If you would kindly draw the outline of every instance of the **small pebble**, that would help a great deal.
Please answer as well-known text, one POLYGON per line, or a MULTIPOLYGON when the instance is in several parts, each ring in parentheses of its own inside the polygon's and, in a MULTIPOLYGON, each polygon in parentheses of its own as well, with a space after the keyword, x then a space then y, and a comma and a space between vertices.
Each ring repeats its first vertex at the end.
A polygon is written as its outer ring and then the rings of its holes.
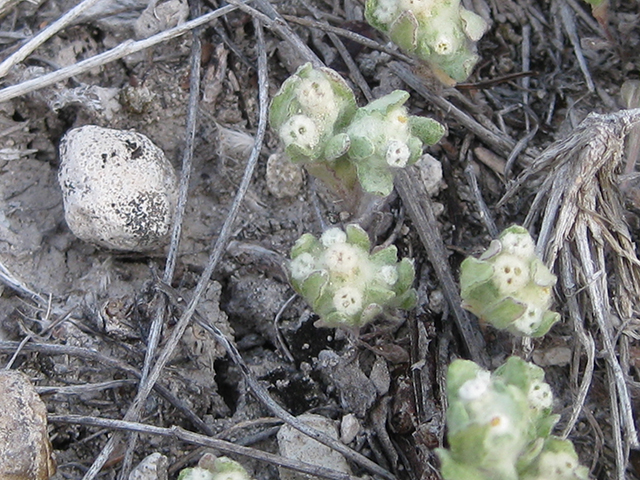
POLYGON ((342 417, 340 429, 340 438, 343 444, 347 444, 351 443, 357 436, 360 432, 361 428, 360 422, 354 414, 350 413, 342 417))
MULTIPOLYGON (((285 457, 328 468, 348 474, 352 473, 343 455, 336 451, 314 440, 288 425, 283 425, 278 432, 277 438, 280 454, 285 457)), ((304 423, 336 439, 338 438, 337 429, 333 421, 323 416, 311 414, 304 414, 296 418, 304 423)), ((279 468, 280 480, 314 480, 320 478, 299 473, 284 468, 279 468)))
POLYGON ((154 452, 143 459, 131 472, 129 476, 129 480, 168 480, 168 461, 167 457, 157 452, 154 452))
POLYGON ((51 456, 52 450, 47 431, 47 412, 46 407, 36 392, 28 377, 20 372, 11 370, 0 370, 0 479, 7 480, 47 480, 55 473, 56 469, 55 463, 51 456))

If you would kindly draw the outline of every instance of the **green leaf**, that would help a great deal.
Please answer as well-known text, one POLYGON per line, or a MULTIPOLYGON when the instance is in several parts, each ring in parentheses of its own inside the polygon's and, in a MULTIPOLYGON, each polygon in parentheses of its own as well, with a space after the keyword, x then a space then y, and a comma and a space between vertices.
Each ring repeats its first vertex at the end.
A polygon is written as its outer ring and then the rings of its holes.
POLYGON ((423 142, 428 145, 433 145, 439 141, 443 136, 445 132, 444 126, 438 122, 430 118, 418 116, 409 116, 409 123, 411 134, 416 136, 423 142))
POLYGON ((349 136, 345 133, 341 133, 332 137, 326 144, 324 151, 324 155, 325 159, 330 161, 338 158, 344 155, 349 150, 351 142, 349 136))
POLYGON ((358 135, 359 136, 353 135, 350 138, 350 147, 348 153, 349 158, 357 163, 370 157, 375 153, 375 149, 374 145, 370 139, 366 137, 358 135))
POLYGON ((535 338, 540 337, 546 334, 551 328, 554 324, 560 321, 561 317, 559 313, 551 311, 546 311, 543 316, 543 319, 539 326, 536 330, 531 336, 535 338))
POLYGON ((313 255, 315 254, 320 246, 319 242, 313 234, 305 233, 297 240, 291 250, 290 255, 291 259, 295 259, 297 257, 302 253, 309 253, 313 255))
POLYGON ((359 326, 362 326, 374 320, 378 316, 383 313, 383 307, 380 305, 375 303, 371 303, 364 308, 360 317, 359 322, 359 326))
POLYGON ((395 265, 397 262, 398 251, 396 245, 390 245, 382 249, 374 250, 370 258, 371 262, 376 265, 380 266, 387 265, 395 265))
POLYGON ((405 291, 411 288, 413 284, 415 277, 415 269, 413 260, 408 258, 404 258, 397 264, 398 279, 394 287, 397 294, 400 294, 405 291))
POLYGON ((389 289, 376 285, 372 285, 367 287, 364 293, 365 293, 366 303, 373 303, 381 305, 388 305, 391 300, 395 297, 395 292, 389 289))
POLYGON ((274 130, 278 131, 289 118, 296 113, 292 107, 292 102, 295 98, 295 91, 300 82, 300 78, 294 74, 283 83, 271 102, 269 112, 269 121, 271 126, 274 130))
POLYGON ((372 162, 361 162, 356 165, 358 178, 363 189, 366 192, 382 196, 388 196, 393 189, 393 175, 386 166, 377 166, 372 164, 372 162))
POLYGON ((323 323, 328 327, 332 327, 351 326, 355 323, 354 319, 343 314, 334 311, 327 315, 322 317, 323 323))
POLYGON ((417 305, 417 292, 412 288, 405 291, 400 295, 395 298, 393 304, 397 308, 403 310, 410 310, 417 305))
POLYGON ((507 297, 485 309, 482 313, 481 318, 491 324, 496 328, 501 329, 505 329, 517 319, 523 315, 527 308, 524 304, 515 300, 511 297, 507 297))
MULTIPOLYGON (((410 98, 410 94, 408 92, 401 90, 396 90, 382 97, 371 102, 366 106, 359 110, 364 114, 370 114, 374 112, 378 112, 385 116, 391 111, 401 106, 410 98)), ((379 132, 371 132, 375 134, 379 132)))
POLYGON ((366 231, 356 224, 348 224, 345 229, 348 243, 358 247, 364 251, 368 253, 370 249, 370 240, 368 235, 366 231))
POLYGON ((471 257, 467 257, 461 264, 460 269, 460 277, 461 295, 464 301, 470 294, 470 292, 476 287, 481 284, 489 282, 493 275, 494 271, 493 265, 491 263, 471 257))
POLYGON ((418 22, 413 12, 409 10, 405 10, 395 21, 390 24, 388 34, 392 41, 402 49, 408 52, 413 52, 417 46, 417 40, 418 22))
POLYGON ((328 275, 326 271, 315 271, 304 280, 301 284, 301 290, 299 293, 314 307, 314 311, 318 312, 315 306, 316 302, 320 299, 328 282, 328 275))

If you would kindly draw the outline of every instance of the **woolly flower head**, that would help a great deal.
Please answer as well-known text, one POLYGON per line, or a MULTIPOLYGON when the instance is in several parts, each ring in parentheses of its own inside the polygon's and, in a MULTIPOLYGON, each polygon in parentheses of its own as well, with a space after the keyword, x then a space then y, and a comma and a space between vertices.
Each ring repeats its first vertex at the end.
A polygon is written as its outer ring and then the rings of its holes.
POLYGON ((518 291, 528 284, 530 280, 529 267, 526 261, 513 255, 503 254, 496 258, 494 265, 494 281, 502 294, 509 294, 518 291))
POLYGON ((309 78, 302 80, 297 90, 297 98, 304 111, 309 115, 316 116, 331 114, 337 115, 338 108, 334 92, 330 83, 326 78, 318 76, 318 78, 311 79, 309 78))
POLYGON ((325 264, 329 272, 350 276, 355 276, 364 266, 362 263, 363 258, 357 248, 345 243, 337 243, 328 247, 325 256, 325 264))
POLYGON ((360 289, 349 286, 345 286, 336 291, 333 297, 333 303, 337 312, 346 316, 351 316, 355 315, 363 309, 363 297, 362 292, 360 289))
POLYGON ((520 232, 511 231, 504 234, 500 238, 502 249, 505 252, 518 257, 526 259, 533 257, 535 254, 535 244, 532 238, 524 228, 524 231, 520 232))
POLYGON ((482 370, 477 373, 476 377, 465 382, 459 389, 458 394, 461 400, 469 402, 481 398, 489 389, 491 382, 491 376, 490 372, 482 370))
POLYGON ((290 271, 293 278, 297 280, 301 280, 309 276, 316 268, 316 262, 314 258, 310 253, 304 252, 290 262, 290 271))
POLYGON ((402 168, 406 166, 408 161, 410 157, 410 150, 407 144, 403 142, 396 140, 391 140, 388 145, 386 155, 386 161, 389 166, 394 167, 402 168))
POLYGON ((551 408, 553 401, 553 397, 550 386, 546 382, 538 381, 534 381, 530 386, 527 397, 531 408, 537 410, 543 410, 551 408))
POLYGON ((398 261, 396 246, 389 246, 370 252, 371 244, 367 233, 358 225, 347 225, 346 229, 332 228, 325 231, 319 239, 310 234, 305 234, 298 239, 291 252, 292 261, 288 264, 292 286, 310 304, 326 326, 360 327, 373 320, 388 309, 410 309, 415 305, 416 293, 411 287, 415 274, 413 263, 409 258, 398 261))
POLYGON ((288 146, 294 144, 299 146, 307 150, 311 150, 315 148, 319 141, 319 133, 315 122, 309 117, 302 115, 293 115, 288 121, 284 123, 279 133, 285 145, 288 146))
POLYGON ((332 245, 345 243, 347 239, 346 233, 339 228, 334 227, 327 230, 321 235, 320 240, 323 246, 328 247, 332 246, 332 245))

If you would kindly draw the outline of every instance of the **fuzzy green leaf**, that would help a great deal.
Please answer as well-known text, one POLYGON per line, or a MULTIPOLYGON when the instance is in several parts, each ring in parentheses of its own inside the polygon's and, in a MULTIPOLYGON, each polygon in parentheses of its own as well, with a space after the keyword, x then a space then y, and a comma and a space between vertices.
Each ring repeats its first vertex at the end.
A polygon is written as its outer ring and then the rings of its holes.
POLYGON ((366 252, 369 252, 370 248, 370 240, 368 235, 366 231, 356 224, 350 224, 346 226, 345 230, 347 237, 347 242, 351 244, 356 246, 366 252))
POLYGON ((410 116, 409 119, 411 134, 416 136, 423 142, 428 145, 433 145, 439 141, 443 136, 445 132, 444 126, 438 122, 430 118, 418 116, 410 116))

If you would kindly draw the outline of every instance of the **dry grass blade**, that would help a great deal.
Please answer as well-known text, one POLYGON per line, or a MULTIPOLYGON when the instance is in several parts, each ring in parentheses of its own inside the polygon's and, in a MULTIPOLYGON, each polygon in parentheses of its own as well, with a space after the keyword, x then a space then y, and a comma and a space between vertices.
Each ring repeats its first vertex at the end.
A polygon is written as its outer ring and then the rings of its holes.
POLYGON ((0 64, 0 78, 4 77, 10 70, 14 66, 22 61, 36 49, 50 38, 70 24, 87 9, 95 4, 100 0, 84 0, 79 4, 35 36, 25 44, 17 51, 0 64))
MULTIPOLYGON (((576 335, 589 357, 577 404, 579 409, 589 386, 584 383, 591 375, 593 356, 589 330, 600 344, 607 366, 611 403, 610 407, 612 418, 617 478, 624 479, 629 448, 639 447, 627 381, 628 365, 621 365, 616 347, 625 349, 630 335, 637 337, 640 323, 637 317, 640 288, 640 266, 631 237, 623 216, 624 212, 617 185, 623 156, 624 138, 631 128, 640 122, 640 108, 607 115, 590 114, 574 131, 571 136, 550 146, 517 180, 502 200, 502 204, 525 186, 536 173, 546 172, 525 221, 525 226, 530 229, 539 222, 538 250, 549 266, 558 266, 561 273, 560 289, 568 304, 576 335)), ((570 424, 574 422, 577 414, 574 410, 570 424)))
POLYGON ((195 19, 159 33, 148 38, 138 41, 127 40, 112 49, 77 63, 42 76, 25 81, 19 84, 10 86, 0 90, 0 103, 10 100, 70 78, 74 76, 117 60, 136 52, 141 51, 163 42, 182 35, 199 26, 204 25, 211 21, 235 10, 236 6, 228 5, 195 19))

